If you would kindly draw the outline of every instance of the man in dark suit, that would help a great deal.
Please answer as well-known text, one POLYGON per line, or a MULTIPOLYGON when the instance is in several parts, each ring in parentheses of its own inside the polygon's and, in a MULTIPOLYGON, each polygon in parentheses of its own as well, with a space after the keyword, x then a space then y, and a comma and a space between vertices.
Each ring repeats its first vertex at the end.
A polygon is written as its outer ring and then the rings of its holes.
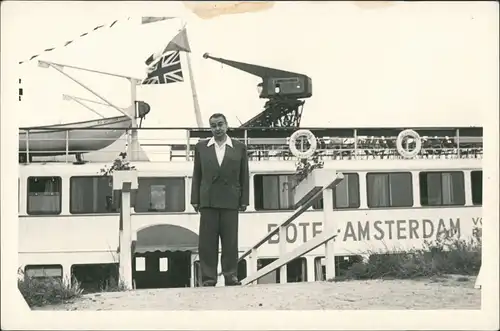
POLYGON ((219 242, 220 237, 222 247, 221 264, 226 286, 242 285, 237 279, 238 256, 238 213, 245 210, 249 203, 249 172, 247 152, 246 146, 237 140, 231 139, 227 134, 227 120, 223 114, 217 113, 211 116, 209 121, 213 136, 211 139, 198 142, 195 148, 194 165, 192 181, 191 202, 195 210, 200 212, 199 241, 199 254, 203 286, 215 286, 217 282, 217 273, 219 242))

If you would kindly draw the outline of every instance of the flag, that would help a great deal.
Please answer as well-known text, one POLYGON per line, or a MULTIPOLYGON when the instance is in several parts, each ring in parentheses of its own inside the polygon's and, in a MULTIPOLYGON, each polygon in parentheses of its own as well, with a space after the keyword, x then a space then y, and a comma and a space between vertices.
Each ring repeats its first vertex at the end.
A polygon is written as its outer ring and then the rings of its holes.
POLYGON ((187 32, 184 27, 167 45, 159 51, 150 55, 145 61, 146 65, 150 66, 154 64, 155 61, 166 53, 170 51, 178 51, 191 52, 189 42, 187 36, 187 32))
POLYGON ((175 18, 177 17, 157 17, 143 16, 141 20, 141 24, 145 24, 157 22, 175 18))
POLYGON ((156 84, 165 84, 179 82, 183 82, 183 75, 181 66, 180 55, 179 51, 172 51, 167 53, 166 53, 152 66, 148 68, 148 72, 147 77, 143 80, 142 85, 156 84))

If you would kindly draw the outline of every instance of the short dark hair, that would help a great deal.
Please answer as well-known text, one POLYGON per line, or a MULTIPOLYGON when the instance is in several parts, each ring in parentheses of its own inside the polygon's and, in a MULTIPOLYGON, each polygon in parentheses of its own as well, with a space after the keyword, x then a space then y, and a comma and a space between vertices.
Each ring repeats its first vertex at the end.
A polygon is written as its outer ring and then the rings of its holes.
POLYGON ((214 118, 219 118, 219 117, 223 118, 226 124, 228 123, 226 118, 224 114, 220 113, 215 113, 211 115, 209 119, 209 121, 213 119, 214 118))

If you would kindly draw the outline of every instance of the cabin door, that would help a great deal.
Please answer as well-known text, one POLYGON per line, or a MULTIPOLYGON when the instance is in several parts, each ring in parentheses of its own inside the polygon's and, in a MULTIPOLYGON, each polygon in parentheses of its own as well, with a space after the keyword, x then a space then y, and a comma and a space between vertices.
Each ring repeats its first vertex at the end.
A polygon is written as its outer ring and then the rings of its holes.
POLYGON ((153 252, 136 253, 134 262, 133 275, 136 289, 147 288, 168 288, 189 287, 192 272, 191 267, 191 255, 189 251, 157 251, 153 252))

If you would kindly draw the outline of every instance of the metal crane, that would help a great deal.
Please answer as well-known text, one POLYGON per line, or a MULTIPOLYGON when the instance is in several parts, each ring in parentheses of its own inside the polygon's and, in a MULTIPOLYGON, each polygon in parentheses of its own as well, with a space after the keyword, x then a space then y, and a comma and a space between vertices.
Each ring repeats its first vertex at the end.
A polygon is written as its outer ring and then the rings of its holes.
POLYGON ((259 92, 259 97, 268 100, 265 104, 263 111, 240 126, 241 127, 299 127, 303 108, 305 101, 300 99, 310 98, 312 95, 312 82, 311 78, 303 74, 296 73, 262 66, 214 57, 205 52, 203 57, 229 66, 262 78, 262 82, 257 85, 259 92))

